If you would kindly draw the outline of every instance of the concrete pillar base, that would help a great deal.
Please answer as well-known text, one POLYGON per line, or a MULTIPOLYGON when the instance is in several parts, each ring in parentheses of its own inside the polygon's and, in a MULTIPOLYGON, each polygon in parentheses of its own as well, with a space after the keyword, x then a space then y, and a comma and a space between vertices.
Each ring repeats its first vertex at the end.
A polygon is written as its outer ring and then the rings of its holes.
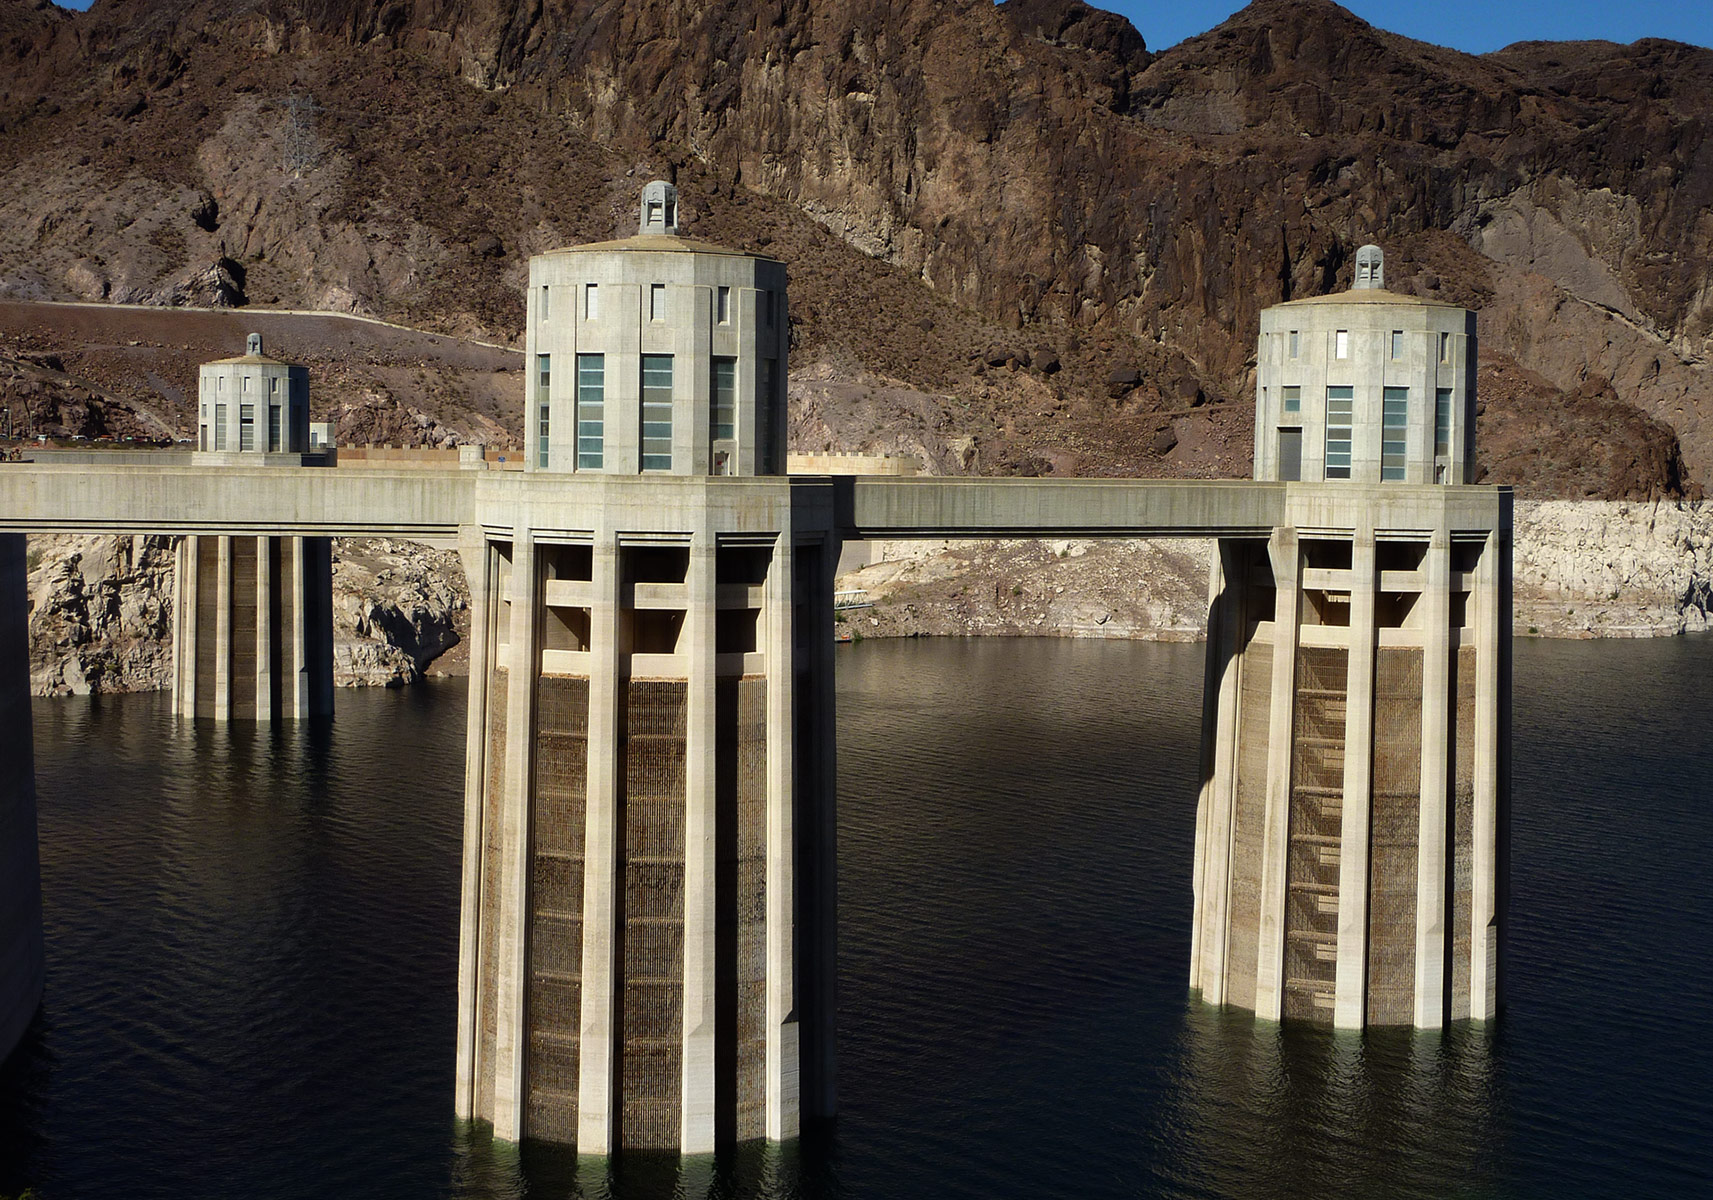
POLYGON ((1271 540, 1224 540, 1212 590, 1191 982, 1206 1001, 1248 1009, 1261 1016, 1358 1029, 1374 1024, 1438 1028, 1448 1020, 1491 1017, 1498 1009, 1508 821, 1509 607, 1509 506, 1480 519, 1457 507, 1455 487, 1421 492, 1390 511, 1400 528, 1375 527, 1387 488, 1352 485, 1302 501, 1298 524, 1276 530, 1271 540))
POLYGON ((305 537, 187 535, 178 544, 174 614, 174 712, 184 718, 255 721, 332 717, 333 707, 331 601, 331 538, 305 537))
POLYGON ((837 550, 824 509, 797 505, 787 479, 723 484, 713 505, 702 480, 608 480, 605 495, 558 511, 499 505, 464 538, 479 631, 472 643, 470 766, 468 773, 459 1045, 459 1111, 492 1123, 496 1137, 574 1144, 584 1155, 643 1149, 705 1155, 740 1141, 795 1138, 803 1116, 832 1110, 832 924, 837 914, 831 867, 831 573, 837 550))

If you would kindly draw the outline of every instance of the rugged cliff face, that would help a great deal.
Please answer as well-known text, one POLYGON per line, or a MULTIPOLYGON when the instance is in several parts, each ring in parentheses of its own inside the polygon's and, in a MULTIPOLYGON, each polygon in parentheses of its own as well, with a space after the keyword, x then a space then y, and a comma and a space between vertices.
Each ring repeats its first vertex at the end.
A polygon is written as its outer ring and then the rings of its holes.
MULTIPOLYGON (((155 690, 171 687, 174 539, 156 536, 129 538, 80 535, 31 537, 28 548, 32 689, 38 696, 155 690)), ((335 539, 333 585, 334 678, 338 686, 400 686, 429 674, 461 671, 463 656, 456 651, 469 631, 468 593, 456 553, 385 539, 335 539)))
POLYGON ((174 559, 172 539, 161 537, 116 538, 98 535, 31 537, 27 548, 32 693, 39 695, 86 694, 93 692, 151 690, 169 685, 172 667, 171 632, 174 559))
POLYGON ((794 373, 836 385, 795 393, 802 449, 874 449, 915 441, 938 470, 1227 476, 1246 472, 1255 314, 1268 303, 1343 285, 1355 246, 1382 242, 1393 288, 1480 306, 1487 361, 1529 380, 1536 421, 1577 423, 1559 401, 1596 376, 1610 381, 1618 434, 1640 440, 1634 469, 1580 473, 1524 456, 1494 461, 1491 479, 1532 485, 1537 467, 1558 493, 1649 496, 1713 478, 1713 286, 1706 266, 1713 243, 1713 52, 1667 42, 1527 44, 1477 58, 1382 33, 1325 0, 1259 0, 1207 35, 1153 56, 1126 22, 1069 0, 552 1, 515 7, 490 0, 102 0, 88 15, 0 0, 0 293, 18 297, 306 305, 392 316, 453 332, 514 336, 529 253, 623 230, 642 177, 675 176, 698 234, 775 252, 793 263, 794 373), (897 419, 874 419, 877 395, 897 419))
MULTIPOLYGON (((874 607, 845 612, 840 628, 863 637, 958 635, 1049 635, 1177 640, 1204 636, 1211 541, 969 542, 878 545, 878 561, 840 576, 840 588, 863 589, 874 607)), ((1519 634, 1569 638, 1666 636, 1707 630, 1713 609, 1713 502, 1549 502, 1519 504, 1514 527, 1514 625, 1519 634)))

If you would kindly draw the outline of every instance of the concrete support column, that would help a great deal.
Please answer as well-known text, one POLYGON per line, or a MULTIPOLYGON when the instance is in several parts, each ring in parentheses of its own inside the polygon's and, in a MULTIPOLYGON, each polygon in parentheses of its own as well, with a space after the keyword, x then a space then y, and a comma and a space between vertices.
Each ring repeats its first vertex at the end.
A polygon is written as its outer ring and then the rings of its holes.
POLYGON ((181 538, 178 543, 174 618, 175 698, 174 709, 177 716, 192 719, 196 716, 199 623, 197 617, 199 578, 197 538, 193 535, 181 538))
MULTIPOLYGON (((713 533, 703 530, 692 540, 687 579, 687 609, 683 634, 689 660, 686 721, 686 824, 684 870, 683 1030, 680 1147, 683 1154, 711 1154, 715 1151, 716 1115, 717 852, 716 756, 723 751, 716 743, 716 545, 713 533)), ((736 754, 736 746, 723 748, 724 754, 736 754)))
POLYGON ((815 807, 815 921, 808 933, 817 948, 812 958, 816 968, 815 1009, 810 1015, 816 1031, 815 1095, 803 1097, 806 1114, 821 1118, 833 1118, 837 1108, 837 1047, 836 1043, 838 914, 836 799, 837 787, 835 646, 831 621, 840 545, 831 534, 823 547, 816 594, 809 612, 808 644, 818 648, 810 685, 815 705, 818 773, 811 801, 815 807))
POLYGON ((20 534, 0 534, 0 729, 6 730, 6 750, 0 757, 0 1061, 4 1061, 22 1037, 41 1002, 45 969, 33 760, 33 744, 29 672, 26 538, 20 534))
POLYGON ((271 571, 271 559, 274 539, 267 536, 256 537, 256 575, 255 598, 256 628, 256 670, 255 687, 256 721, 269 723, 274 717, 272 701, 272 649, 275 636, 273 595, 274 587, 271 571))
POLYGON ((331 607, 332 576, 331 553, 332 538, 315 537, 304 540, 304 572, 299 585, 300 607, 304 612, 304 641, 306 672, 307 716, 331 719, 334 713, 332 661, 333 657, 331 607))
POLYGON ((308 587, 305 580, 306 562, 306 538, 295 536, 290 539, 290 553, 292 568, 290 586, 293 590, 290 661, 290 679, 284 690, 291 694, 286 706, 294 718, 303 719, 310 715, 310 665, 305 635, 307 626, 305 607, 308 597, 308 587))
POLYGON ((1239 542, 1221 539, 1212 572, 1207 674, 1204 681, 1203 786, 1198 812, 1194 948, 1198 957, 1191 984, 1199 987, 1205 1002, 1225 1004, 1232 832, 1237 739, 1227 733, 1236 729, 1239 701, 1239 648, 1244 627, 1242 594, 1246 583, 1239 542))
POLYGON ((774 1142, 796 1137, 799 1131, 800 1105, 799 1035, 795 979, 795 919, 796 915, 794 710, 795 678, 794 651, 794 554, 792 530, 781 531, 765 587, 764 612, 768 684, 766 701, 767 761, 766 960, 766 1136, 774 1142))
POLYGON ((1449 532, 1443 525, 1432 534, 1424 564, 1422 702, 1421 767, 1413 1024, 1419 1028, 1441 1028, 1445 1019, 1445 984, 1450 777, 1453 747, 1450 743, 1451 665, 1456 649, 1455 634, 1451 627, 1451 573, 1449 532))
MULTIPOLYGON (((682 1118, 678 1127, 678 1145, 684 1154, 714 1154, 714 1110, 716 1106, 714 991, 718 977, 718 908, 714 891, 719 856, 713 763, 719 750, 714 722, 714 640, 718 604, 714 534, 703 530, 692 540, 683 639, 689 648, 690 683, 685 705, 685 797, 683 801, 683 1057, 682 1118)), ((725 753, 738 751, 729 745, 725 753)))
POLYGON ((496 949, 496 1031, 494 1077, 494 1135, 514 1143, 523 1137, 524 1056, 528 1041, 524 1006, 530 900, 531 803, 535 733, 535 680, 539 670, 538 619, 540 592, 534 541, 525 514, 521 514, 512 542, 511 603, 504 792, 502 806, 500 912, 491 916, 499 921, 496 949))
POLYGON ((464 832, 463 836, 454 1111, 463 1120, 474 1116, 475 1095, 480 935, 483 916, 480 903, 482 874, 486 733, 489 681, 492 670, 493 637, 490 626, 495 608, 492 553, 480 529, 470 526, 460 529, 459 550, 471 599, 471 627, 466 735, 464 832))
POLYGON ((214 714, 216 720, 229 721, 231 716, 232 627, 232 535, 218 535, 218 562, 216 613, 216 648, 214 672, 214 714))
POLYGON ((1284 937, 1298 635, 1302 599, 1300 542, 1295 528, 1276 528, 1268 544, 1275 585, 1266 803, 1260 900, 1255 1011, 1258 1016, 1275 1021, 1282 1018, 1284 987, 1284 937))
POLYGON ((616 1149, 617 991, 619 896, 618 854, 621 843, 619 735, 620 699, 626 655, 619 645, 622 575, 616 536, 608 529, 595 534, 592 559, 591 664, 588 723, 587 814, 585 853, 579 1092, 577 1146, 582 1154, 610 1155, 616 1149))
POLYGON ((1470 1011, 1471 1019, 1485 1021, 1497 1016, 1499 941, 1502 806, 1506 798, 1505 773, 1508 766, 1509 708, 1509 522, 1489 534, 1478 564, 1471 599, 1475 608, 1476 690, 1473 816, 1470 1011))
POLYGON ((1334 1027, 1359 1030, 1365 1024, 1370 831, 1376 641, 1377 552, 1373 528, 1358 528, 1353 540, 1342 813, 1334 1027))

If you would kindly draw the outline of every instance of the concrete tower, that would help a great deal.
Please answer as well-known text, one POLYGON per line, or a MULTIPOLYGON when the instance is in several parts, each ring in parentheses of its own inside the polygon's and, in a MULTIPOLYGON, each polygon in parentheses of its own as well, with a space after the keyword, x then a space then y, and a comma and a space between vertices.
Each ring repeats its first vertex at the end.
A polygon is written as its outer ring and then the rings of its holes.
MULTIPOLYGON (((189 535, 177 547, 177 594, 174 610, 173 704, 179 716, 220 720, 326 716, 332 715, 331 541, 324 537, 189 535)), ((261 335, 251 333, 244 355, 203 364, 199 372, 197 465, 254 470, 278 466, 325 465, 326 457, 309 452, 308 369, 263 355, 261 335)))
POLYGON ((679 236, 677 189, 657 180, 644 189, 637 237, 552 251, 531 259, 526 342, 529 376, 525 423, 531 442, 526 466, 533 470, 693 476, 784 474, 787 333, 786 274, 783 263, 679 236))
POLYGON ((1357 252, 1355 286, 1347 293, 1292 301, 1266 309, 1261 316, 1257 356, 1257 410, 1254 475, 1257 480, 1385 482, 1462 484, 1474 482, 1473 464, 1476 346, 1475 313, 1450 305, 1384 291, 1383 258, 1379 247, 1365 246, 1357 252))
POLYGON ((530 261, 525 416, 531 441, 527 472, 479 476, 477 524, 462 550, 474 600, 457 1074, 459 1114, 492 1122, 497 1137, 573 1143, 585 1154, 640 1147, 700 1154, 739 1140, 795 1137, 801 1116, 831 1113, 833 1090, 832 572, 838 555, 827 492, 782 477, 787 278, 780 262, 680 237, 676 189, 657 181, 644 189, 637 237, 543 254, 530 261))
MULTIPOLYGON (((199 454, 301 454, 309 450, 308 369, 263 355, 261 334, 250 333, 244 355, 205 363, 199 370, 199 454)), ((197 461, 211 465, 223 460, 203 457, 197 461)), ((255 463, 252 457, 231 462, 255 463)))
POLYGON ((1289 521, 1266 542, 1222 539, 1212 585, 1191 982, 1206 999, 1280 1017, 1358 1028, 1370 1023, 1440 1027, 1446 1020, 1491 1018, 1497 1012, 1508 873, 1510 592, 1509 492, 1453 486, 1472 479, 1476 350, 1473 312, 1386 292, 1379 248, 1359 250, 1353 291, 1277 305, 1262 312, 1258 350, 1256 478, 1306 482, 1288 494, 1289 521))

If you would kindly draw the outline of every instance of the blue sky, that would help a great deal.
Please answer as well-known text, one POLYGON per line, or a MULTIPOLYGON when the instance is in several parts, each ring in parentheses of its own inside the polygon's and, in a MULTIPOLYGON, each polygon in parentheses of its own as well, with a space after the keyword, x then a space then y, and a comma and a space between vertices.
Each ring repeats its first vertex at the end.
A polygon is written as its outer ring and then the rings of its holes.
MULTIPOLYGON (((1533 0, 1340 0, 1343 6, 1371 24, 1410 37, 1480 54, 1523 40, 1605 40, 1626 43, 1645 37, 1660 37, 1702 45, 1713 45, 1713 0, 1555 0, 1551 4, 1533 0)), ((1105 0, 1095 6, 1124 14, 1137 27, 1151 50, 1161 50, 1218 25, 1243 5, 1232 0, 1105 0)))
MULTIPOLYGON (((1343 0, 1344 6, 1372 24, 1399 34, 1482 54, 1517 41, 1601 39, 1625 43, 1649 36, 1713 46, 1713 0, 1494 0, 1343 0)), ((1230 0, 1108 0, 1095 6, 1124 14, 1140 31, 1151 50, 1161 50, 1214 27, 1243 6, 1230 0)), ((57 0, 64 6, 85 10, 92 0, 57 0)))

